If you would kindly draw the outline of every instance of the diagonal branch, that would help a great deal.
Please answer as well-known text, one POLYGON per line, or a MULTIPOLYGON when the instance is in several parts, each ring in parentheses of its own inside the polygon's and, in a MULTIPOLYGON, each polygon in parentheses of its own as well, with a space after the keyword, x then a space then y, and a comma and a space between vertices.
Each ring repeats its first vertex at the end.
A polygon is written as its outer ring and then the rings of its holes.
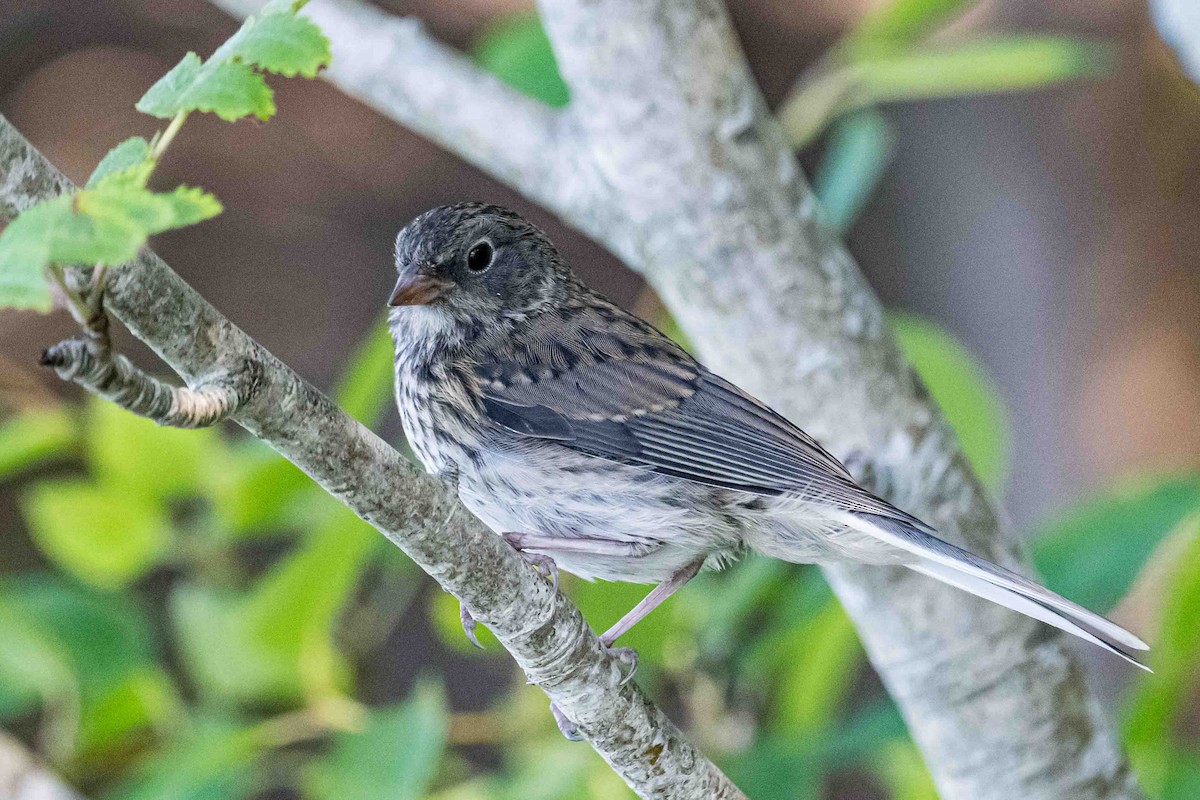
MULTIPOLYGON (((313 479, 390 539, 491 629, 524 671, 579 727, 581 733, 640 796, 648 798, 743 798, 742 794, 632 683, 622 685, 622 667, 607 655, 577 609, 558 593, 509 547, 464 510, 451 490, 413 468, 400 454, 352 418, 219 313, 153 253, 145 250, 137 261, 112 271, 105 296, 106 308, 178 372, 190 386, 201 386, 255 364, 258 381, 232 418, 298 466, 313 479)), ((4 119, 0 116, 0 218, 10 217, 35 201, 67 191, 71 184, 4 119)))

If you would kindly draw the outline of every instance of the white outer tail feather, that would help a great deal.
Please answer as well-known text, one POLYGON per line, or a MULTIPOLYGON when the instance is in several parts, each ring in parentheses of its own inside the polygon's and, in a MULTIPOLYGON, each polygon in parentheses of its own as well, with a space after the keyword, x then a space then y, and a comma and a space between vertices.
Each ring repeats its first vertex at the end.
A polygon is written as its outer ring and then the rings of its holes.
POLYGON ((902 520, 875 515, 845 512, 837 515, 838 521, 854 529, 878 538, 917 556, 920 561, 905 565, 913 570, 1063 630, 1112 652, 1146 671, 1151 670, 1127 650, 1149 650, 1141 639, 1112 622, 1023 577, 952 545, 920 527, 902 520))

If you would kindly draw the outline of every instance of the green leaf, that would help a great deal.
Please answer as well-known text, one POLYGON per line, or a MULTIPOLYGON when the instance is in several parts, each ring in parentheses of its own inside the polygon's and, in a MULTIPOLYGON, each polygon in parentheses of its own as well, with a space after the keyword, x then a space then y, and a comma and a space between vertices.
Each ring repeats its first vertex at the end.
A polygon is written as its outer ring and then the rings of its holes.
POLYGON ((419 800, 425 797, 427 788, 436 771, 446 744, 449 715, 444 693, 440 685, 428 682, 419 682, 410 697, 400 705, 371 710, 364 731, 356 734, 339 734, 334 740, 332 750, 326 758, 314 764, 307 774, 305 784, 309 795, 316 800, 376 800, 385 796, 391 800, 419 800))
POLYGON ((882 43, 897 45, 914 42, 945 22, 968 5, 969 0, 893 0, 874 6, 859 22, 847 38, 847 44, 852 47, 878 46, 882 43))
POLYGON ((172 118, 178 114, 194 111, 211 112, 228 121, 234 121, 245 116, 254 115, 265 121, 275 113, 273 93, 262 77, 246 64, 234 61, 211 61, 204 64, 197 54, 189 52, 180 63, 157 82, 136 104, 138 111, 161 118, 172 118))
POLYGON ((34 541, 45 554, 62 568, 91 584, 107 588, 117 588, 139 577, 157 563, 169 546, 171 526, 164 509, 107 487, 76 480, 60 480, 38 483, 23 494, 21 505, 34 541))
POLYGON ((473 48, 474 57, 481 66, 514 88, 553 107, 563 107, 569 103, 569 90, 559 72, 549 40, 536 13, 520 13, 498 19, 487 27, 473 48))
POLYGON ((392 401, 394 378, 394 354, 391 336, 385 318, 378 321, 370 330, 361 342, 351 358, 349 367, 343 375, 334 393, 335 401, 352 416, 369 427, 375 426, 392 401))
POLYGON ((254 729, 241 726, 236 720, 204 717, 194 721, 188 730, 166 750, 156 754, 139 768, 136 774, 101 796, 106 800, 232 800, 250 797, 256 782, 255 767, 262 754, 263 746, 254 729))
POLYGON ((235 456, 219 482, 211 498, 218 516, 236 536, 257 536, 274 533, 290 526, 304 524, 307 506, 303 499, 307 493, 321 491, 298 467, 255 440, 238 445, 234 451, 235 456))
POLYGON ((42 203, 27 210, 10 222, 0 235, 0 307, 20 308, 48 312, 51 308, 51 292, 44 272, 50 261, 51 242, 57 224, 65 210, 69 214, 69 201, 65 203, 61 200, 57 203, 42 203))
POLYGON ((1000 398, 998 388, 984 369, 963 345, 948 333, 930 322, 914 315, 893 313, 890 319, 900 347, 939 405, 956 433, 966 455, 981 480, 994 491, 1002 490, 1009 472, 1011 435, 1007 412, 1000 398))
POLYGON ((224 591, 194 584, 182 584, 172 593, 170 608, 185 663, 205 696, 248 702, 291 702, 306 696, 323 696, 337 693, 350 677, 345 661, 331 641, 338 617, 351 596, 369 557, 380 540, 374 530, 342 508, 333 518, 318 527, 301 548, 275 565, 246 592, 224 591))
POLYGON ((182 187, 167 193, 153 193, 132 182, 114 180, 117 174, 111 173, 93 188, 83 190, 72 196, 62 196, 39 204, 23 213, 0 234, 0 305, 49 310, 51 296, 43 273, 49 264, 95 264, 118 265, 132 259, 149 235, 167 229, 192 224, 220 213, 221 207, 215 198, 197 189, 182 187))
POLYGON ((277 12, 248 18, 241 28, 216 52, 210 60, 238 59, 268 71, 292 77, 298 74, 310 78, 315 77, 320 69, 329 64, 331 57, 330 43, 316 24, 306 17, 277 12))
MULTIPOLYGON (((1189 797, 1178 792, 1181 784, 1177 749, 1186 743, 1184 721, 1200 684, 1195 665, 1200 656, 1200 628, 1195 623, 1200 617, 1200 510, 1178 524, 1170 538, 1185 543, 1181 553, 1164 581, 1160 634, 1148 657, 1154 673, 1141 676, 1129 703, 1124 726, 1126 743, 1139 774, 1155 797, 1189 797)), ((1200 763, 1193 754, 1193 763, 1200 763)))
POLYGON ((116 751, 128 752, 131 737, 144 736, 143 730, 171 725, 177 717, 179 705, 173 688, 157 661, 151 628, 145 610, 125 596, 102 593, 58 579, 37 575, 0 583, 0 615, 11 621, 14 615, 25 621, 23 633, 0 631, 0 712, 13 709, 14 692, 20 688, 20 679, 6 673, 3 664, 8 656, 39 675, 34 687, 46 703, 50 735, 56 738, 60 756, 69 748, 74 763, 91 762, 98 771, 120 766, 113 756, 116 751), (38 652, 26 652, 31 643, 37 644, 38 652))
POLYGON ((61 457, 73 451, 78 439, 78 428, 74 415, 61 408, 29 411, 5 420, 0 426, 0 478, 8 477, 52 459, 61 457))
MULTIPOLYGON (((75 198, 76 208, 98 222, 135 230, 141 234, 138 248, 148 235, 195 224, 215 216, 222 212, 222 205, 214 196, 198 188, 180 186, 170 192, 156 193, 137 186, 104 181, 97 188, 82 190, 75 198)), ((136 253, 136 247, 117 263, 131 259, 136 253)))
POLYGON ((123 176, 131 177, 139 185, 144 186, 149 174, 149 170, 153 165, 149 143, 142 137, 132 137, 122 142, 110 150, 103 158, 87 181, 86 188, 93 188, 103 181, 119 180, 123 176))
POLYGON ((885 117, 877 111, 861 111, 842 118, 832 127, 823 157, 814 174, 813 188, 825 212, 827 220, 842 234, 849 230, 869 200, 891 160, 895 142, 895 135, 885 117))
POLYGON ((73 706, 77 703, 78 683, 69 655, 62 643, 47 633, 33 616, 25 609, 11 603, 7 597, 0 596, 0 672, 0 716, 12 717, 27 713, 42 703, 73 706))
POLYGON ((92 763, 95 769, 112 769, 114 760, 134 742, 148 740, 156 733, 171 732, 183 715, 182 701, 168 675, 161 667, 148 666, 132 672, 113 687, 86 698, 80 724, 77 760, 92 763))
POLYGON ((853 63, 851 68, 858 83, 856 94, 858 106, 894 101, 1026 90, 1081 77, 1103 74, 1110 61, 1107 50, 1099 45, 1062 37, 1042 36, 994 36, 977 38, 962 44, 888 54, 867 53, 853 63))
POLYGON ((776 723, 783 730, 803 736, 824 736, 834 726, 837 714, 856 675, 863 653, 852 622, 835 598, 830 597, 824 608, 793 633, 789 639, 777 646, 792 655, 782 677, 782 689, 776 699, 776 723))
POLYGON ((108 401, 93 396, 88 402, 86 424, 85 445, 91 472, 98 482, 111 487, 117 493, 144 499, 153 504, 169 499, 201 494, 206 487, 219 480, 228 468, 223 444, 216 428, 186 430, 156 425, 153 421, 130 413, 108 401))
POLYGON ((1138 573, 1162 540, 1190 514, 1200 508, 1200 474, 1148 481, 1119 488, 1085 501, 1066 511, 1056 520, 1036 531, 1032 539, 1033 560, 1049 587, 1086 607, 1099 610, 1110 609, 1126 594, 1138 573))
POLYGON ((905 740, 890 741, 877 760, 877 772, 889 790, 891 800, 938 800, 939 795, 919 751, 911 741, 905 740))

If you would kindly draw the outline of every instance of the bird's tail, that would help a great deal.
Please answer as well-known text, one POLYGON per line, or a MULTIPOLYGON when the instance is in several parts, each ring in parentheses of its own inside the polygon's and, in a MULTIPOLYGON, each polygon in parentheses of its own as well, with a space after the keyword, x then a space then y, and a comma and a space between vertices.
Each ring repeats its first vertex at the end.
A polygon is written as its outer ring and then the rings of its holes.
POLYGON ((915 555, 917 560, 906 565, 911 569, 1061 629, 1114 653, 1140 668, 1150 671, 1131 651, 1148 651, 1148 646, 1138 637, 1114 623, 1011 571, 998 566, 938 538, 918 521, 848 510, 844 522, 852 527, 915 555))

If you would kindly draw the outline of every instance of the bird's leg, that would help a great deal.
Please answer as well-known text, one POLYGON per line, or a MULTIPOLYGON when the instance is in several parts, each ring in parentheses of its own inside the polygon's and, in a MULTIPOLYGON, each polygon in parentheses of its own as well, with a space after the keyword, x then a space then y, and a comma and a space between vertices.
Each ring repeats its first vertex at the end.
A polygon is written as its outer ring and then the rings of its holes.
POLYGON ((476 647, 484 650, 483 646, 479 641, 476 632, 477 623, 473 616, 465 604, 460 601, 460 620, 465 634, 469 641, 476 647))
POLYGON ((680 569, 664 582, 657 586, 638 604, 600 637, 602 644, 610 646, 622 635, 698 574, 706 559, 701 557, 680 569))
POLYGON ((551 712, 560 731, 564 737, 570 741, 582 741, 584 737, 580 734, 579 729, 577 724, 566 716, 557 706, 554 702, 550 702, 550 708, 551 712))
POLYGON ((657 549, 662 545, 630 542, 588 537, 567 537, 511 532, 501 534, 508 544, 534 566, 545 570, 551 577, 556 589, 558 588, 558 569, 551 552, 576 553, 620 557, 639 557, 657 549))

